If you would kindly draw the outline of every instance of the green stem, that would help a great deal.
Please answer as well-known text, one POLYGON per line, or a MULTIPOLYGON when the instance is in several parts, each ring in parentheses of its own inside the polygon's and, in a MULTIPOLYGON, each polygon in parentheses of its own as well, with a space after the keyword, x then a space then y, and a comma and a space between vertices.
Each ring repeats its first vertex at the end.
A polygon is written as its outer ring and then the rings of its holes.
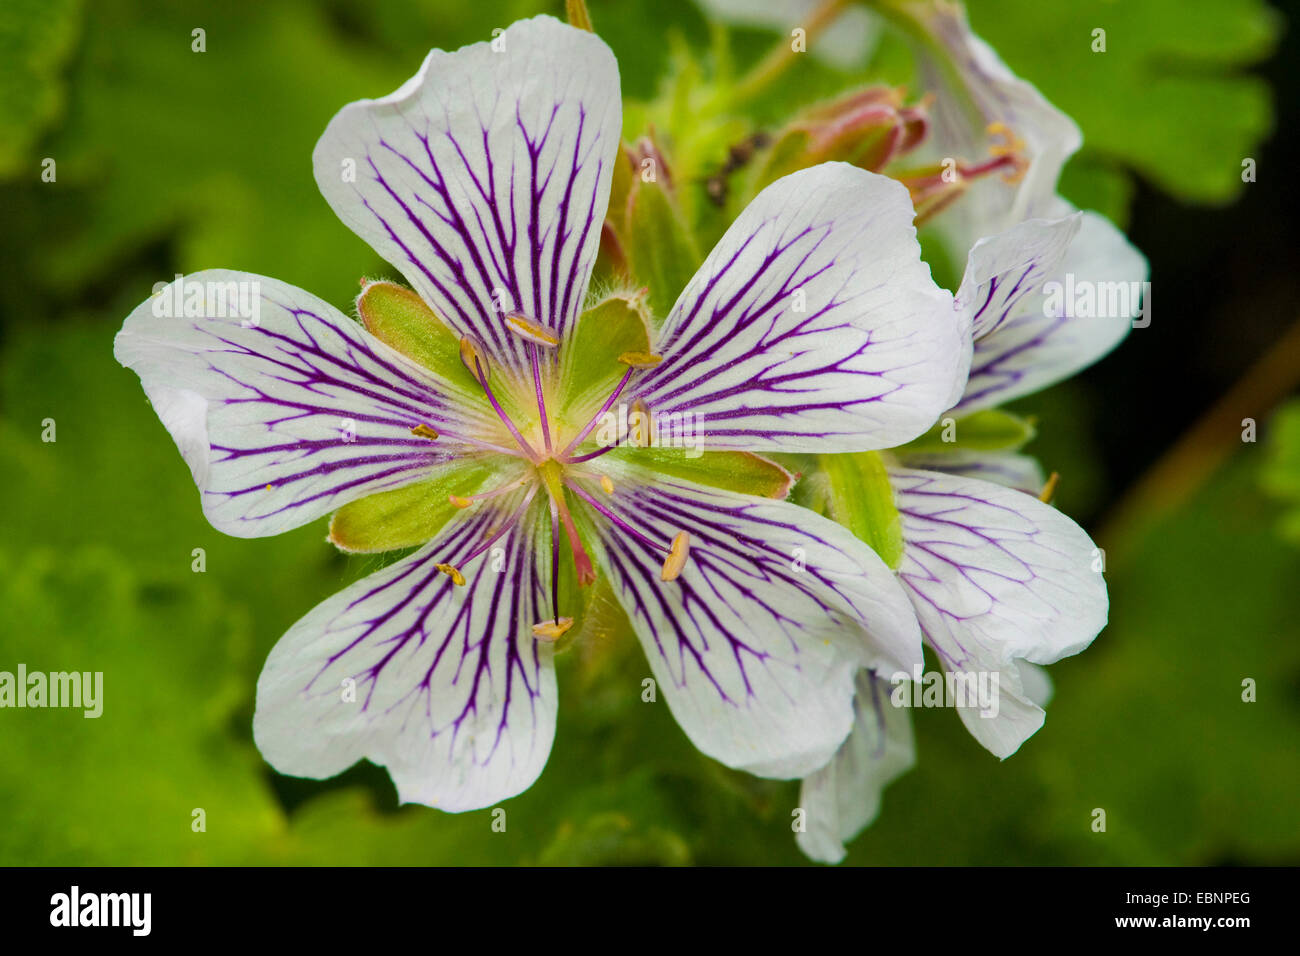
MULTIPOLYGON (((788 37, 782 39, 735 87, 732 94, 733 105, 746 102, 769 87, 794 61, 799 54, 794 51, 788 37)), ((805 28, 805 39, 809 43, 836 19, 847 4, 847 0, 826 0, 813 12, 805 28)))

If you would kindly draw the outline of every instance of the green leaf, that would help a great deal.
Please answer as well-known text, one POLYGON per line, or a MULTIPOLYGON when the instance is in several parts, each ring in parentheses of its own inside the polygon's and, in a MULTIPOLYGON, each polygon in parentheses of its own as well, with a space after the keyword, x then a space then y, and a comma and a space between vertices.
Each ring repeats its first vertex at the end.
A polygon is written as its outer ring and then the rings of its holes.
POLYGON ((1269 424, 1268 457, 1261 477, 1263 489, 1282 502, 1288 508, 1279 521, 1279 528, 1284 537, 1300 545, 1300 399, 1294 399, 1279 408, 1274 414, 1269 424))
POLYGON ((6 65, 0 84, 0 128, 6 132, 0 140, 0 178, 25 176, 35 183, 44 171, 36 161, 35 148, 39 139, 63 109, 66 93, 60 74, 73 49, 83 13, 79 0, 7 0, 0 12, 0 61, 6 65))
MULTIPOLYGON (((1267 83, 1241 70, 1271 53, 1281 20, 1263 0, 1144 0, 1138 3, 1079 0, 1069 3, 1026 3, 1021 0, 977 0, 968 5, 973 26, 1017 74, 1035 84, 1052 103, 1076 120, 1085 134, 1085 147, 1075 163, 1092 163, 1101 158, 1127 166, 1178 197, 1207 202, 1227 202, 1240 191, 1243 158, 1252 157, 1273 128, 1272 105, 1267 83), (1093 52, 1093 30, 1105 29, 1106 52, 1093 52)), ((1092 197, 1082 189, 1066 196, 1085 206, 1092 197)), ((1080 184, 1072 175, 1066 184, 1080 184)))
POLYGON ((147 581, 135 576, 117 552, 93 546, 57 552, 48 548, 0 553, 0 604, 19 626, 7 629, 0 671, 16 674, 19 663, 30 673, 78 672, 99 688, 99 717, 86 717, 86 707, 0 710, 0 812, 8 824, 0 830, 0 860, 9 865, 229 865, 244 862, 257 846, 274 838, 284 824, 250 743, 230 734, 231 727, 241 722, 257 662, 251 655, 249 616, 232 607, 203 576, 186 571, 147 581), (201 811, 206 831, 195 831, 196 809, 201 811))

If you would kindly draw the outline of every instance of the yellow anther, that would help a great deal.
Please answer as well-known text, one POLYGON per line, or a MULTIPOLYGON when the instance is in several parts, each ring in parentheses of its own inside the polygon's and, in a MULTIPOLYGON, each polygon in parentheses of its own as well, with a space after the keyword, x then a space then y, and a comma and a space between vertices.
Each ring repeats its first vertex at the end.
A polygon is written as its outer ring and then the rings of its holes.
POLYGON ((463 509, 470 507, 473 503, 472 499, 462 496, 454 494, 448 494, 448 500, 454 507, 463 509))
POLYGON ((1058 472, 1052 472, 1046 483, 1038 496, 1040 500, 1046 503, 1050 502, 1054 495, 1059 482, 1060 476, 1058 472))
POLYGON ((517 310, 506 313, 505 322, 510 329, 522 337, 537 344, 550 348, 558 347, 559 339, 546 328, 523 313, 517 310))
POLYGON ((449 564, 437 564, 436 570, 448 576, 456 586, 465 586, 466 581, 462 573, 455 567, 449 564))
POLYGON ((556 640, 569 630, 574 623, 572 617, 562 617, 557 620, 549 620, 532 625, 532 632, 538 639, 550 642, 556 640))
POLYGON ((996 156, 1012 155, 1024 151, 1026 143, 1019 137, 1005 124, 1001 122, 995 122, 988 125, 986 130, 990 137, 995 138, 995 142, 991 143, 989 149, 991 155, 996 156))
POLYGON ((426 424, 420 424, 410 430, 413 435, 431 440, 436 440, 439 436, 437 430, 426 424))
POLYGON ((472 339, 465 335, 460 341, 460 359, 476 380, 486 380, 490 375, 490 368, 486 355, 480 353, 472 339), (480 378, 480 368, 482 374, 480 378))
POLYGON ((607 475, 602 475, 600 478, 600 483, 602 488, 607 495, 612 495, 615 489, 611 478, 607 475))
POLYGON ((269 483, 266 486, 266 490, 270 492, 273 488, 273 485, 269 483))
POLYGON ((635 447, 649 447, 654 433, 652 413, 641 399, 637 399, 633 405, 628 438, 629 444, 635 447))
POLYGON ((618 356, 617 361, 634 368, 651 368, 663 362, 663 356, 654 353, 639 351, 627 351, 618 356))
POLYGON ((668 556, 663 565, 661 576, 661 581, 668 582, 675 580, 680 574, 686 563, 689 552, 690 542, 690 537, 687 532, 683 531, 677 534, 672 543, 668 556))

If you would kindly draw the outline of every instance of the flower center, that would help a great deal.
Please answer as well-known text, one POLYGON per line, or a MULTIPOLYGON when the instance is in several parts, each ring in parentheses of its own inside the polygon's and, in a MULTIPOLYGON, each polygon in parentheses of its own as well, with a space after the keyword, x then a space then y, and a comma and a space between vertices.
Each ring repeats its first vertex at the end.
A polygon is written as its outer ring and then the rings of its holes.
MULTIPOLYGON (((539 492, 545 491, 551 522, 551 619, 533 624, 533 633, 538 640, 555 641, 572 626, 573 618, 559 616, 561 532, 570 552, 579 587, 587 587, 596 581, 595 565, 582 540, 572 506, 579 501, 613 534, 628 536, 665 555, 661 578, 665 583, 676 579, 686 564, 690 543, 689 533, 680 531, 671 542, 658 541, 637 527, 625 509, 614 506, 615 484, 611 477, 580 467, 625 443, 621 434, 615 442, 582 454, 580 448, 626 390, 636 370, 655 366, 662 358, 649 352, 624 353, 617 360, 627 367, 614 388, 590 420, 570 437, 561 435, 562 422, 552 420, 547 405, 539 350, 560 348, 559 337, 524 313, 512 311, 503 319, 508 329, 526 340, 537 419, 532 442, 511 416, 491 385, 492 369, 478 344, 467 336, 461 339, 460 357, 482 389, 484 396, 512 438, 518 451, 503 448, 499 451, 529 462, 524 474, 500 486, 477 494, 449 495, 450 502, 458 508, 469 509, 485 501, 525 490, 519 504, 460 564, 462 568, 485 552, 524 517, 539 492), (541 446, 535 440, 540 430, 541 446)), ((460 587, 467 582, 459 567, 440 563, 437 568, 460 587)), ((436 432, 423 437, 438 438, 436 432)), ((632 444, 641 444, 633 435, 632 444)))

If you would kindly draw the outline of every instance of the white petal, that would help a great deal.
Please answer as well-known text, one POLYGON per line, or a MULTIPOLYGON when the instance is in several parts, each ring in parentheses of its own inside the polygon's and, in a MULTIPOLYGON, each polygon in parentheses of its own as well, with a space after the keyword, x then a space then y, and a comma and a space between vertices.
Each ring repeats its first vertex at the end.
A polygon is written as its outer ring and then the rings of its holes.
POLYGON ((970 344, 948 294, 935 285, 920 258, 907 191, 895 181, 840 163, 828 163, 792 174, 768 186, 734 222, 678 300, 662 330, 657 350, 665 360, 637 381, 634 390, 656 416, 692 416, 710 447, 795 452, 856 451, 896 446, 922 433, 950 403, 967 370, 970 344))
POLYGON ((683 529, 691 536, 689 559, 676 581, 660 580, 665 553, 603 521, 601 561, 645 648, 657 683, 679 723, 700 750, 724 763, 765 777, 800 777, 827 763, 850 730, 853 675, 860 668, 907 669, 920 661, 919 631, 910 605, 890 570, 869 548, 841 526, 791 504, 735 494, 675 480, 641 484, 628 475, 615 478, 616 494, 604 501, 617 517, 654 541, 667 544, 683 529))
POLYGON ((152 404, 192 470, 208 520, 222 532, 242 537, 277 534, 320 517, 353 499, 412 482, 465 451, 453 434, 492 434, 500 428, 464 402, 464 397, 321 300, 277 280, 239 272, 210 269, 174 282, 131 312, 114 343, 115 358, 138 374, 152 404), (421 423, 445 433, 435 444, 410 432, 421 423))
POLYGON ((489 552, 470 565, 461 564, 508 509, 480 511, 455 523, 418 552, 358 582, 318 606, 292 628, 272 650, 258 683, 254 738, 264 757, 283 774, 316 778, 334 776, 364 757, 387 768, 401 799, 455 812, 485 807, 525 790, 541 773, 553 741, 557 700, 551 645, 533 639, 530 625, 546 617, 548 575, 535 559, 548 539, 531 517, 501 537, 499 561, 489 552), (462 568, 468 584, 459 588, 434 566, 443 562, 462 568))
POLYGON ((1108 604, 1104 580, 1094 568, 1095 550, 1092 541, 1074 522, 1034 497, 987 482, 931 472, 890 469, 903 528, 904 556, 898 575, 909 592, 928 644, 937 652, 947 670, 987 681, 998 673, 1000 696, 997 717, 977 717, 980 707, 967 708, 962 717, 974 734, 1000 758, 1008 755, 1042 723, 1041 711, 1023 692, 1014 661, 1023 658, 1042 665, 1076 653, 1088 645, 1105 624, 1108 604))
POLYGON ((964 396, 953 412, 963 414, 1002 404, 1065 379, 1103 357, 1125 337, 1144 297, 1143 284, 1148 274, 1146 260, 1108 220, 1094 213, 1084 212, 1078 233, 1057 270, 1049 276, 1036 293, 1020 301, 1014 314, 977 342, 964 396), (1092 290, 1093 311, 1088 314, 1084 290, 1092 290), (1054 300, 1052 283, 1060 283, 1059 294, 1054 300))
POLYGON ((352 103, 335 116, 315 149, 314 164, 318 186, 339 217, 396 267, 442 317, 463 334, 476 336, 496 360, 519 366, 525 360, 524 341, 509 332, 502 318, 516 308, 555 333, 563 333, 578 315, 594 261, 608 201, 612 166, 619 143, 621 116, 619 76, 614 56, 599 37, 544 16, 514 23, 495 39, 449 53, 433 50, 417 75, 388 97, 352 103))
POLYGON ((959 450, 950 452, 935 452, 915 454, 898 454, 899 463, 906 468, 941 472, 989 481, 1037 496, 1047 481, 1041 465, 1033 456, 1010 452, 992 452, 959 450))
POLYGON ((1051 216, 1058 179, 1066 160, 1080 147, 1083 138, 1075 122, 1045 99, 1033 85, 1015 76, 992 49, 971 31, 964 9, 959 4, 931 2, 911 5, 906 9, 935 42, 921 54, 925 90, 938 94, 932 110, 931 151, 936 157, 959 157, 974 161, 984 158, 989 146, 989 125, 1000 122, 1025 143, 1023 154, 1030 165, 1019 182, 1011 186, 996 176, 979 178, 962 198, 936 220, 956 255, 964 257, 978 238, 999 233, 1027 219, 1051 216))
POLYGON ((852 731, 830 763, 802 780, 799 805, 805 812, 805 831, 796 834, 796 843, 807 856, 822 863, 838 863, 846 856, 845 845, 871 824, 879 813, 884 788, 915 765, 915 749, 910 717, 906 709, 890 704, 891 684, 862 670, 857 677, 854 703, 855 719, 852 731))
POLYGON ((970 317, 973 337, 978 340, 992 333, 1010 318, 1022 312, 1025 301, 1041 302, 1035 295, 1040 294, 1043 283, 1059 273, 1061 264, 1080 227, 1080 214, 1050 220, 1037 219, 1023 222, 1000 234, 979 240, 971 250, 962 282, 955 300, 956 307, 970 317))

